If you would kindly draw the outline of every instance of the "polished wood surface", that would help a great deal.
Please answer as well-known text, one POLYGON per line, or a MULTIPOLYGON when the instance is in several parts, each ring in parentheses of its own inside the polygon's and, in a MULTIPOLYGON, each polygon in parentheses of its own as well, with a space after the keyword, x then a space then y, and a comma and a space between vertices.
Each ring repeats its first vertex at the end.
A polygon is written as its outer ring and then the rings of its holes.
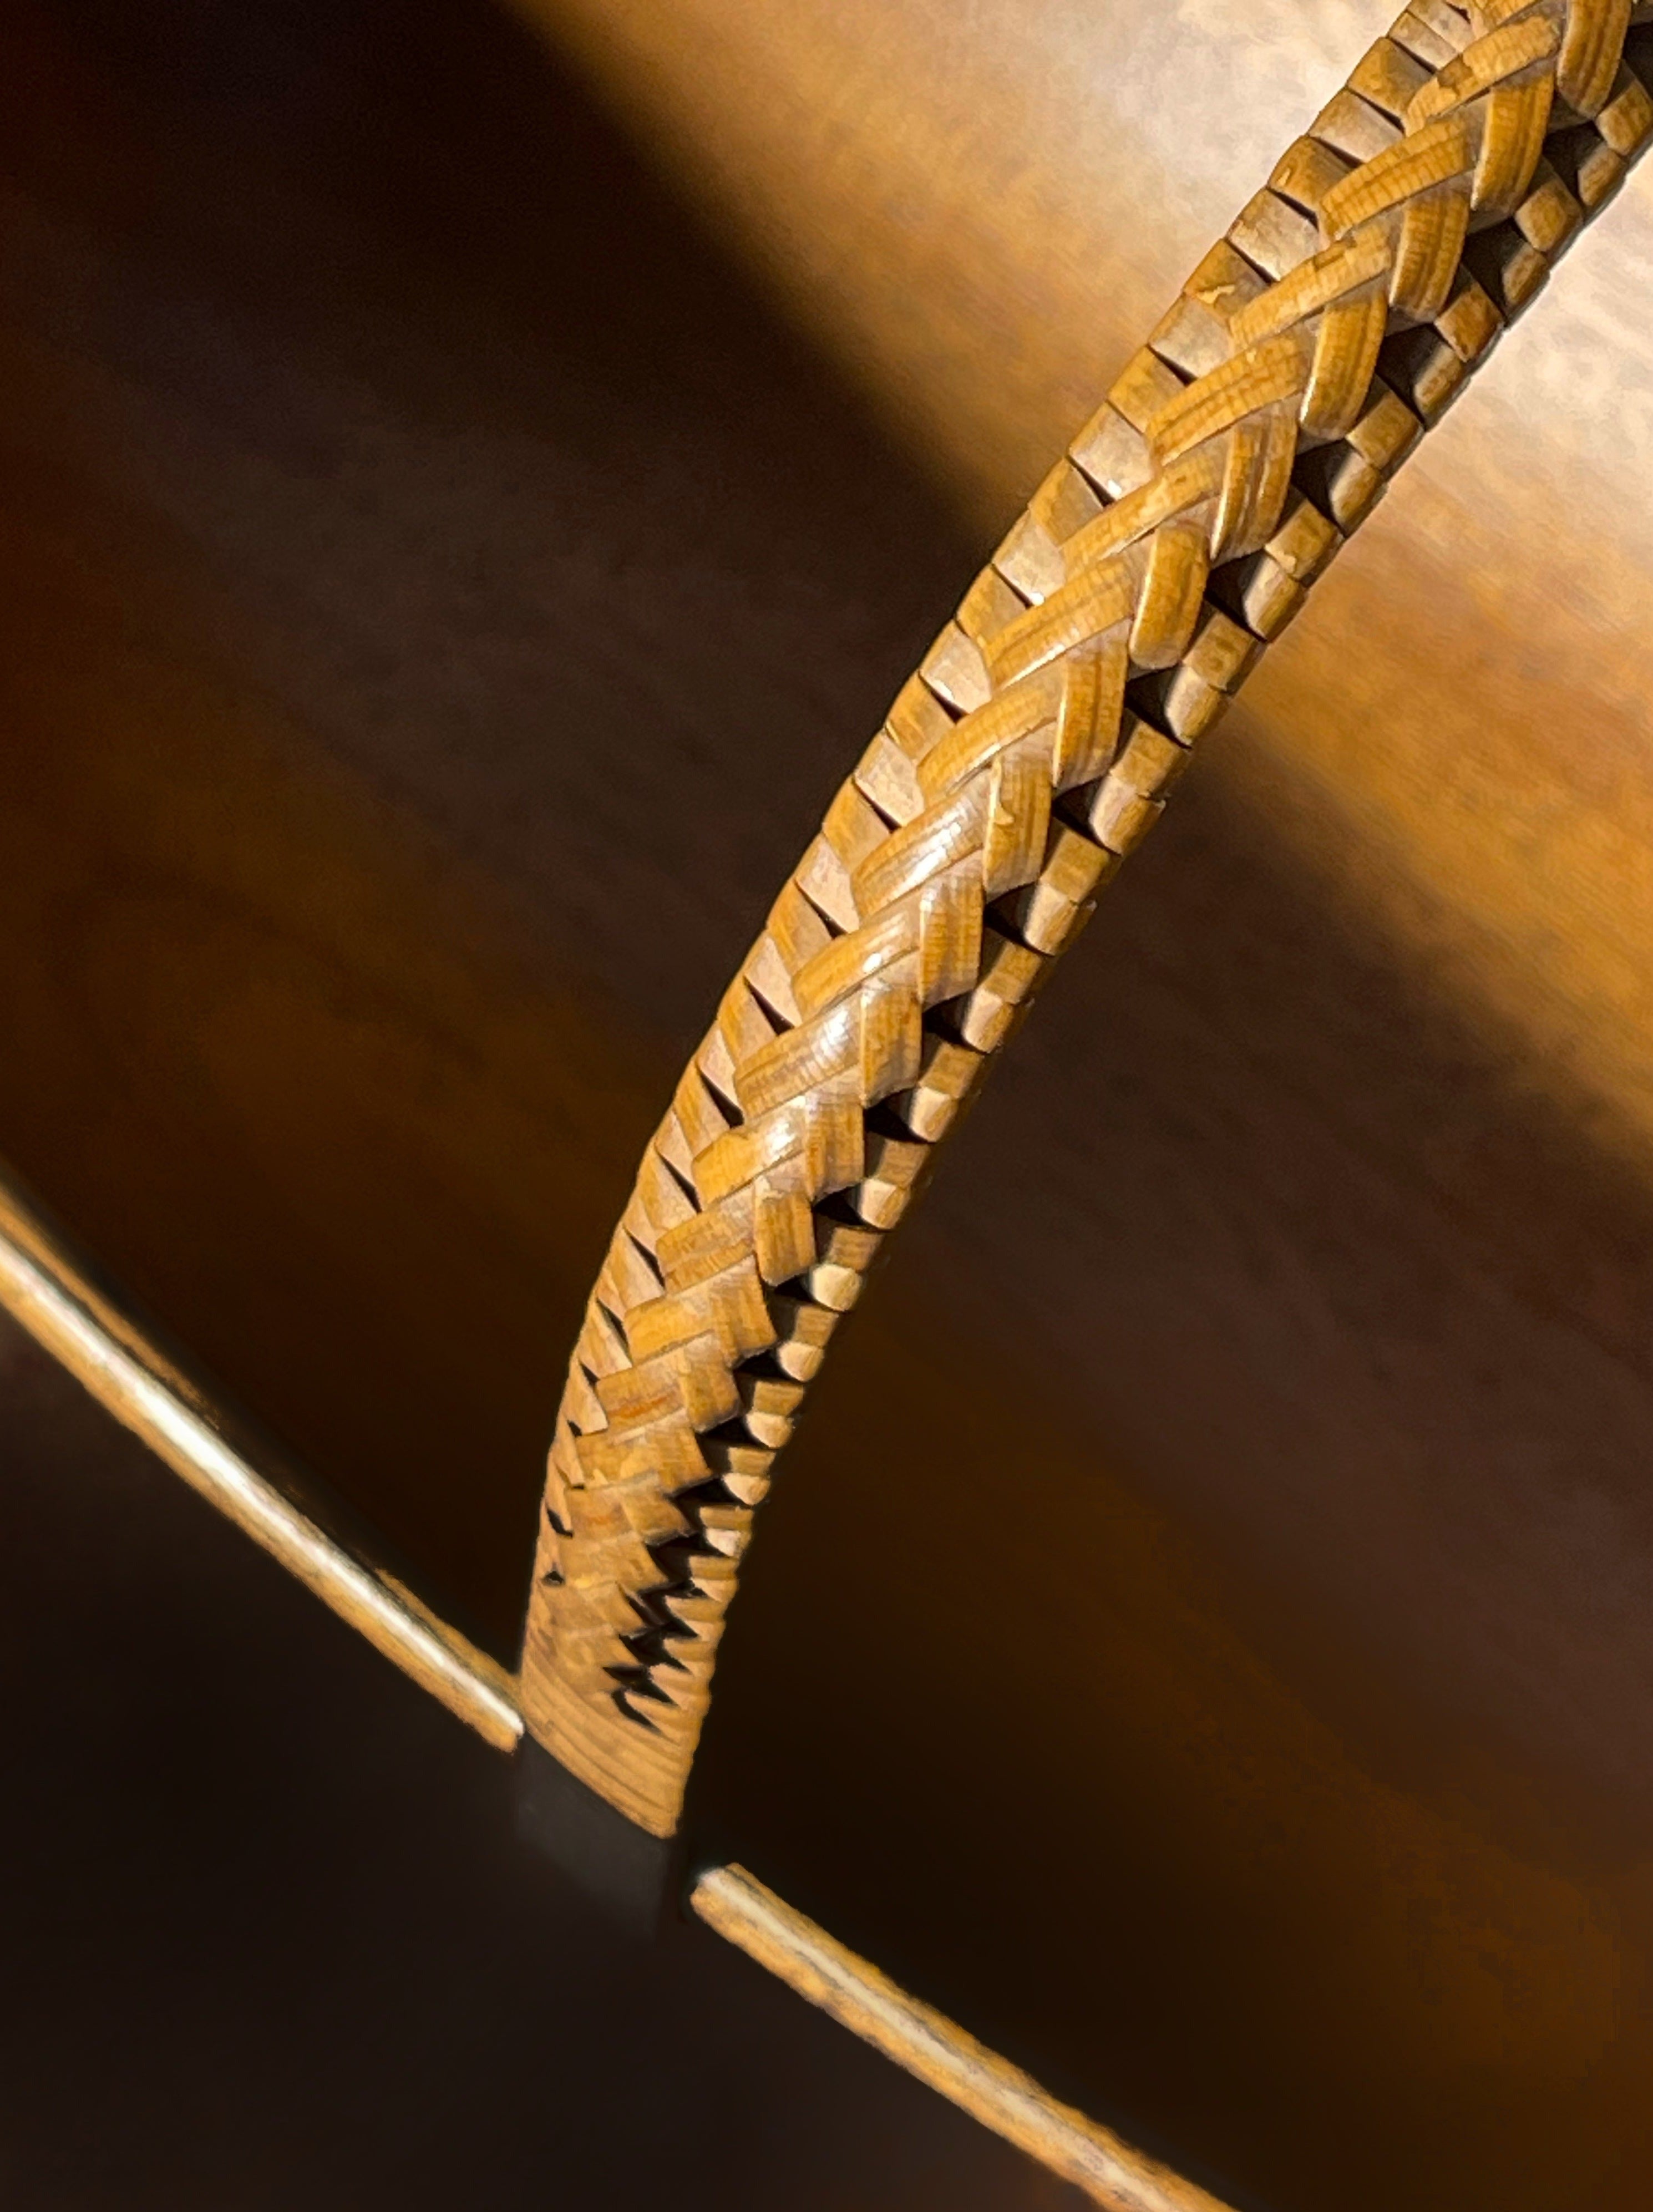
POLYGON ((514 1664, 547 1439, 585 1291, 663 1095, 750 930, 753 885, 775 878, 831 787, 842 730, 874 718, 970 562, 909 470, 751 296, 525 31, 471 6, 224 9, 201 3, 155 9, 21 4, 9 10, 0 352, 5 747, 0 823, 0 1149, 114 1277, 294 1454, 375 1522, 402 1576, 514 1664), (745 781, 739 815, 700 811, 707 775, 745 781), (711 899, 680 864, 686 834, 726 880, 711 899))
MULTIPOLYGON (((4 144, 7 727, 0 1146, 199 1357, 510 1644, 526 1579, 540 1453, 581 1297, 676 1070, 843 768, 1041 469, 1276 150, 1388 17, 1386 6, 747 5, 606 11, 605 82, 669 174, 726 173, 823 357, 769 316, 526 38, 471 7, 114 9, 18 8, 4 144)), ((1043 1004, 840 1346, 767 1507, 704 1746, 689 1830, 1079 2107, 1231 2197, 1296 2212, 1621 2212, 1648 2169, 1653 1613, 1649 812, 1644 178, 1484 378, 1283 642, 1043 1004)))

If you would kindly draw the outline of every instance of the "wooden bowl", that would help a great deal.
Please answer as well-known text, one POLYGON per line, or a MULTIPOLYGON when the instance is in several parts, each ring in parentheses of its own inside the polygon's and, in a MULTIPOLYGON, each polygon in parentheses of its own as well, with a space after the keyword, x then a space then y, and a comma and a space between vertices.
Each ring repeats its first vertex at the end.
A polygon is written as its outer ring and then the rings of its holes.
MULTIPOLYGON (((545 1440, 586 1290, 676 1071, 828 796, 1000 530, 1211 240, 1387 16, 1352 0, 1075 9, 1057 0, 532 0, 533 32, 482 9, 416 0, 396 11, 178 9, 161 31, 114 10, 22 9, 3 143, 12 217, 3 332, 7 730, 0 856, 0 1153, 223 1404, 311 1476, 421 1597, 508 1665, 520 1632, 545 1440)), ((1653 793, 1649 190, 1644 173, 1574 258, 1273 653, 1010 1056, 830 1368, 764 1517, 722 1662, 689 1825, 1079 2105, 1278 2208, 1623 2206, 1649 2158, 1653 1387, 1653 793)))

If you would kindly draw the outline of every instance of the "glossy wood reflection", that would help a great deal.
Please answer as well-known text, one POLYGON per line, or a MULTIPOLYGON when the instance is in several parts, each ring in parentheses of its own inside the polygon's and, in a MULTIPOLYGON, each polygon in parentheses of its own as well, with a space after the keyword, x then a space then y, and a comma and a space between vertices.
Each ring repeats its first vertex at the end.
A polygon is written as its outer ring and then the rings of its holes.
MULTIPOLYGON (((1055 0, 994 0, 965 11, 930 0, 521 0, 580 54, 610 97, 749 255, 779 301, 857 377, 989 544, 1031 489, 1209 243, 1394 13, 1387 0, 1201 0, 1173 9, 1140 0, 1096 10, 1055 0)), ((1247 695, 1245 738, 1212 773, 1243 781, 1260 750, 1334 802, 1283 811, 1279 833, 1348 878, 1432 965, 1448 963, 1465 1006, 1524 1031, 1537 1067, 1565 1063, 1576 1114, 1645 1163, 1653 1157, 1653 996, 1643 950, 1653 933, 1652 739, 1638 704, 1653 692, 1653 635, 1639 615, 1653 555, 1653 397, 1643 303, 1653 282, 1653 178, 1641 174, 1613 215, 1612 240, 1593 239, 1408 476, 1406 522, 1383 513, 1247 695)))
POLYGON ((583 1291, 660 1096, 775 872, 830 787, 840 732, 874 716, 969 558, 904 468, 693 230, 526 32, 489 9, 188 5, 139 12, 65 0, 7 11, 20 65, 7 80, 0 348, 5 749, 0 817, 0 1151, 193 1356, 375 1523, 416 1578, 514 1661, 545 1445, 583 1291), (717 867, 712 897, 683 860, 690 844, 717 867), (731 777, 748 795, 733 814, 707 801, 731 777))

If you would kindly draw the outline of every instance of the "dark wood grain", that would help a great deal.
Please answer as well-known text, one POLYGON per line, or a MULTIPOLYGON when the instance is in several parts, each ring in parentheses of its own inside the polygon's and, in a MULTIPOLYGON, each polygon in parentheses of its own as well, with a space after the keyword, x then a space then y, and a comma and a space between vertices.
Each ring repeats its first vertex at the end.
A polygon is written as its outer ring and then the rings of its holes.
POLYGON ((580 1297, 672 1064, 695 1033, 774 873, 830 788, 841 731, 872 714, 968 562, 906 470, 695 233, 526 34, 486 8, 230 9, 200 3, 139 9, 13 7, 7 33, 26 60, 7 80, 0 430, 6 757, 0 808, 0 1150, 211 1372, 377 1524, 427 1586, 514 1661, 545 1444, 580 1297), (682 866, 687 842, 730 888, 708 902, 682 866), (734 812, 709 800, 733 776, 745 793, 734 812))

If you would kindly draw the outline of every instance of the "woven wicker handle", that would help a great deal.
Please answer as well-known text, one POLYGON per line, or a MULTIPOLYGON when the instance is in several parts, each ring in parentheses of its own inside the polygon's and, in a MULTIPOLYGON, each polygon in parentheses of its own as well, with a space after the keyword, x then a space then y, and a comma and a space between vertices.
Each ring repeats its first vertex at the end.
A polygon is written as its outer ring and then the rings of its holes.
POLYGON ((1653 40, 1630 0, 1414 0, 1212 251, 983 572, 838 796, 726 994, 652 1143, 590 1302, 557 1421, 524 1657, 524 1713, 538 1740, 628 1815, 659 1835, 676 1828, 742 1552, 809 1381, 960 1108, 1249 670, 1587 219, 1609 200, 1653 131, 1653 40))

